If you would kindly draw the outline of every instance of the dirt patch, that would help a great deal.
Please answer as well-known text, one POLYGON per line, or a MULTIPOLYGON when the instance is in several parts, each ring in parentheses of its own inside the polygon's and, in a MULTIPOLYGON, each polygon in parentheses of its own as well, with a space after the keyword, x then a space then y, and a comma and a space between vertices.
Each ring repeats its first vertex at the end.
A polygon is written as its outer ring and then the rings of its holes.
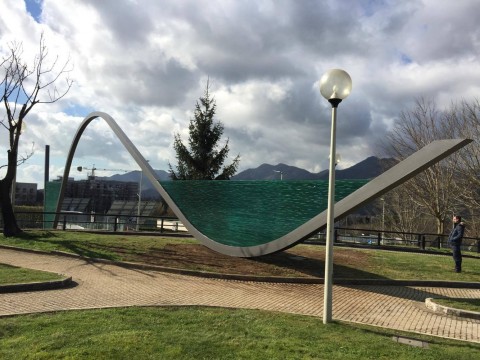
MULTIPOLYGON (((285 251, 256 258, 241 258, 228 256, 215 252, 200 244, 168 244, 163 248, 157 248, 150 251, 136 254, 130 254, 128 261, 138 262, 174 268, 207 271, 229 274, 235 274, 267 276, 310 277, 324 277, 324 248, 310 245, 300 245, 285 251)), ((369 256, 366 252, 351 250, 335 249, 334 256, 335 260, 334 277, 350 277, 349 273, 355 270, 358 278, 358 269, 367 264, 369 256)))

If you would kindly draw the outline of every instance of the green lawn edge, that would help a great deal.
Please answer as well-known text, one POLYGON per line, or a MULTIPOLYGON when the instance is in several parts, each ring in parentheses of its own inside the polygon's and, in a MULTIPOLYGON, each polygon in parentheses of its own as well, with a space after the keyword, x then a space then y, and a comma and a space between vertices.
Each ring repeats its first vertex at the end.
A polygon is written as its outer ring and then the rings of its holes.
POLYGON ((248 309, 229 309, 187 306, 183 307, 136 307, 94 310, 77 310, 44 314, 22 315, 0 319, 0 358, 46 359, 61 358, 89 359, 93 358, 112 359, 275 359, 418 359, 475 359, 480 350, 480 344, 414 334, 362 325, 337 322, 323 325, 320 318, 248 309), (415 347, 393 341, 398 337, 414 338, 426 344, 426 347, 415 347))
MULTIPOLYGON (((436 255, 396 251, 335 247, 334 254, 334 278, 361 279, 420 280, 451 281, 460 282, 480 282, 480 258, 464 258, 463 271, 460 275, 453 271, 453 259, 449 256, 440 254, 436 255), (352 254, 361 255, 365 259, 360 263, 354 262, 340 265, 337 260, 340 256, 347 258, 352 254)), ((175 238, 160 236, 148 236, 133 234, 104 234, 80 232, 50 231, 28 231, 22 237, 0 238, 0 245, 3 245, 50 252, 59 251, 87 257, 117 261, 138 262, 131 259, 152 252, 160 251, 169 244, 201 245, 193 238, 175 238)), ((243 261, 247 262, 262 261, 281 276, 292 277, 323 277, 324 265, 322 258, 325 250, 324 246, 300 244, 284 252, 270 255, 267 262, 265 256, 259 260, 231 258, 231 261, 243 261), (284 262, 287 253, 294 255, 305 249, 319 259, 307 259, 315 262, 315 272, 307 272, 297 271, 296 264, 286 266, 276 260, 283 258, 284 262)), ((182 262, 181 269, 210 272, 220 271, 218 269, 198 261, 192 262, 182 262)), ((259 272, 257 275, 270 275, 259 272)))
POLYGON ((449 307, 454 309, 463 310, 479 313, 480 315, 480 299, 470 298, 433 298, 433 301, 438 304, 444 306, 449 307))
POLYGON ((13 266, 6 264, 0 263, 0 286, 4 286, 35 283, 46 282, 58 281, 65 280, 67 276, 63 275, 49 272, 13 266))

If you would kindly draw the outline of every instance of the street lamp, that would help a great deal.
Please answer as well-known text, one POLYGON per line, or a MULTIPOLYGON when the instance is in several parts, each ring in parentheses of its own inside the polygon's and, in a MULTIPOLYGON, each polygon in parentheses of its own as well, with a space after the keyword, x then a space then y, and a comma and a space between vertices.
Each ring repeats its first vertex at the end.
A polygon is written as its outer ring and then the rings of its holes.
POLYGON ((335 140, 336 132, 336 111, 340 102, 350 94, 352 87, 352 82, 348 73, 343 70, 337 69, 333 69, 326 72, 320 79, 320 93, 332 105, 332 117, 329 165, 329 182, 328 197, 326 247, 325 265, 324 298, 323 323, 326 324, 332 320, 332 292, 333 288, 332 284, 333 272, 333 243, 334 221, 335 174, 336 156, 336 144, 335 140))
POLYGON ((380 199, 382 202, 382 241, 384 241, 385 233, 385 199, 386 198, 382 197, 380 199))
MULTIPOLYGON (((141 196, 142 191, 143 173, 143 169, 141 169, 139 185, 138 201, 137 212, 136 227, 136 231, 139 231, 140 227, 140 220, 141 210, 142 194, 141 196)), ((149 160, 145 160, 148 162, 149 162, 149 160)))

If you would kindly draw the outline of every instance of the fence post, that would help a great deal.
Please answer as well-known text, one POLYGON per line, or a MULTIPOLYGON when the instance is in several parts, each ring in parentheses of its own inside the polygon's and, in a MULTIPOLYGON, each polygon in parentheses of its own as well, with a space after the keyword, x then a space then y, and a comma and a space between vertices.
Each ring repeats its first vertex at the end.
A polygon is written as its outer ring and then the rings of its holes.
POLYGON ((381 244, 382 235, 379 231, 378 236, 377 245, 380 246, 381 244))
POLYGON ((426 243, 426 239, 424 234, 418 234, 418 244, 419 248, 422 248, 420 249, 425 250, 426 243))

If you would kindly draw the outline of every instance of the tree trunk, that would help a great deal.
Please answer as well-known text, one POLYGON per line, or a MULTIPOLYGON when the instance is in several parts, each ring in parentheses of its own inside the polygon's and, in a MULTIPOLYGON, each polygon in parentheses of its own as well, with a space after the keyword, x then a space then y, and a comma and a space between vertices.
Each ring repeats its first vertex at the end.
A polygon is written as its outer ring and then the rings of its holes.
POLYGON ((445 229, 444 226, 445 224, 444 219, 436 217, 437 227, 437 234, 443 234, 445 229))
POLYGON ((2 217, 4 225, 3 232, 5 237, 9 237, 19 235, 22 231, 18 226, 16 220, 10 196, 10 193, 12 184, 5 179, 0 180, 0 202, 2 217))

